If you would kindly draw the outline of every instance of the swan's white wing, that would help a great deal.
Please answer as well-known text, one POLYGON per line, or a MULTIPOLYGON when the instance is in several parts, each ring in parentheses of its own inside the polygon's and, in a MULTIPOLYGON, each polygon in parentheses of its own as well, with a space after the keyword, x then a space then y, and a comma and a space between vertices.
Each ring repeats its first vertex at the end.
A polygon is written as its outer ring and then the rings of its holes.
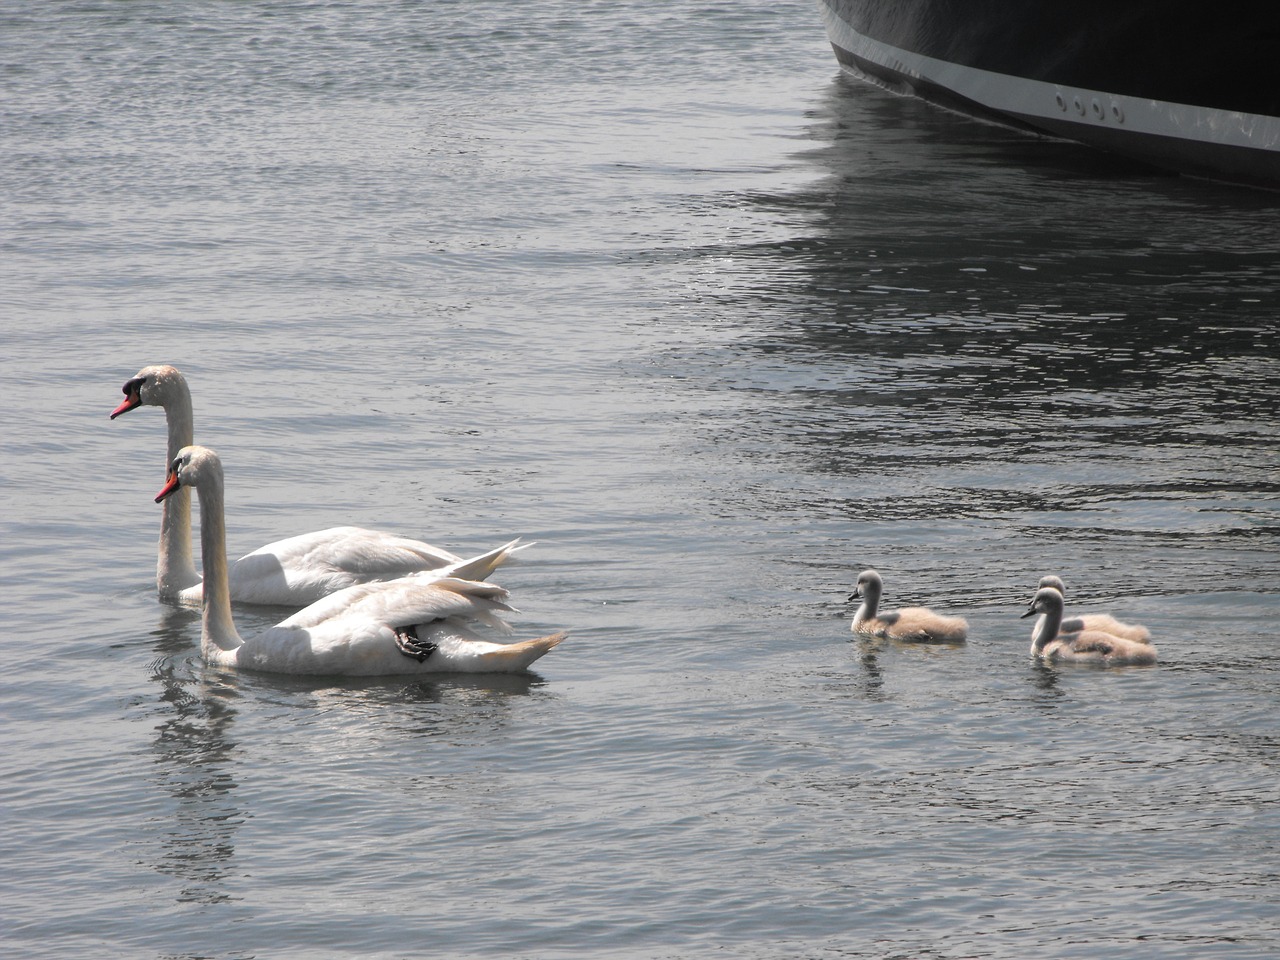
POLYGON ((366 576, 397 570, 402 574, 421 569, 434 569, 458 562, 463 559, 450 552, 422 542, 358 527, 340 526, 309 533, 271 542, 240 559, 244 560, 265 555, 273 556, 286 568, 303 570, 336 569, 366 576))
POLYGON ((332 567, 369 577, 397 569, 406 573, 420 569, 433 569, 462 560, 457 555, 423 542, 363 528, 342 526, 293 537, 273 545, 278 556, 287 553, 290 562, 311 568, 332 567))
POLYGON ((361 624, 372 623, 395 628, 451 617, 479 620, 507 633, 510 628, 496 613, 513 609, 504 602, 509 592, 494 584, 459 580, 426 572, 389 581, 357 584, 323 598, 281 622, 278 627, 315 629, 329 623, 344 623, 352 631, 358 630, 361 624))
MULTIPOLYGON (((356 584, 336 591, 308 605, 277 624, 280 628, 302 628, 309 629, 340 617, 349 611, 352 605, 358 602, 370 593, 386 589, 389 582, 374 581, 369 583, 356 584)), ((420 574, 416 576, 429 580, 431 576, 420 574)))
POLYGON ((374 580, 388 580, 421 570, 432 570, 466 562, 454 554, 422 542, 361 528, 347 526, 330 528, 272 542, 237 560, 229 572, 232 598, 241 602, 272 604, 308 603, 353 584, 374 580))
POLYGON ((451 578, 434 579, 418 576, 388 582, 384 590, 370 592, 351 606, 347 616, 384 623, 393 628, 429 623, 452 618, 482 622, 505 633, 510 633, 510 627, 498 614, 514 609, 504 602, 508 595, 507 591, 495 584, 459 580, 451 578))

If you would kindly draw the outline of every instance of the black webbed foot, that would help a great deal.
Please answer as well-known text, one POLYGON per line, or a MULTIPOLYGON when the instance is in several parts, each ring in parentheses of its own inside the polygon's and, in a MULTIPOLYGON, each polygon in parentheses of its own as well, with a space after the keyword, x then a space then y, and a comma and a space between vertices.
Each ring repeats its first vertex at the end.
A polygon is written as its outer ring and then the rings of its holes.
POLYGON ((424 662, 438 649, 438 645, 430 641, 419 639, 416 632, 416 626, 410 626, 397 630, 395 634, 397 648, 400 653, 416 660, 420 663, 424 662))

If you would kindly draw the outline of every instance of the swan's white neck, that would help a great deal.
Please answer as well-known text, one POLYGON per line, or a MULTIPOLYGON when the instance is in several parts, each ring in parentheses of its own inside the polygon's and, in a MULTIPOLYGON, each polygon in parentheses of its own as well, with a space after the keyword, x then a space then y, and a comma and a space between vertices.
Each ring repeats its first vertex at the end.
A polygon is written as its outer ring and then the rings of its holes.
POLYGON ((216 469, 207 469, 200 479, 199 492, 200 499, 202 562, 205 576, 202 605, 202 651, 208 661, 219 660, 218 651, 231 651, 244 644, 232 620, 225 539, 224 484, 221 468, 219 464, 216 469))
MULTIPOLYGON (((157 588, 162 599, 175 599, 185 590, 200 583, 201 578, 194 565, 191 520, 191 492, 189 488, 181 487, 163 502, 162 519, 157 562, 157 588)), ((180 450, 193 443, 193 415, 190 394, 185 382, 171 384, 164 407, 168 432, 167 453, 165 467, 166 473, 180 450)))

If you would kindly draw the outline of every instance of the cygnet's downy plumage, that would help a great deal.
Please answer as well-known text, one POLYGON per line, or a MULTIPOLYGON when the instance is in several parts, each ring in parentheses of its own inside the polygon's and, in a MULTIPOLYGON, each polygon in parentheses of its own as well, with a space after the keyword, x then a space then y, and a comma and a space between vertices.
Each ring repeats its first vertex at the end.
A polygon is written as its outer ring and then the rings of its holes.
POLYGON ((861 598, 862 602, 854 617, 851 628, 854 633, 911 642, 959 643, 967 640, 968 622, 960 617, 942 616, 925 607, 909 607, 879 613, 879 604, 883 589, 882 577, 874 570, 865 570, 859 575, 856 588, 850 599, 861 598))
MULTIPOLYGON (((1150 643, 1150 631, 1144 626, 1125 623, 1108 614, 1089 614, 1067 617, 1064 612, 1064 619, 1059 629, 1059 633, 1070 633, 1088 630, 1100 631, 1121 638, 1141 643, 1150 643)), ((1049 575, 1041 578, 1038 585, 1038 589, 1049 587, 1056 589, 1065 597, 1065 586, 1060 577, 1049 575)), ((1043 621, 1043 617, 1035 626, 1032 632, 1033 641, 1043 621)))
POLYGON ((1054 587, 1046 587, 1038 590, 1023 618, 1041 614, 1042 618, 1033 637, 1031 654, 1052 662, 1081 662, 1105 665, 1138 664, 1152 664, 1157 660, 1156 648, 1152 645, 1127 639, 1097 630, 1062 631, 1064 602, 1062 594, 1054 587))

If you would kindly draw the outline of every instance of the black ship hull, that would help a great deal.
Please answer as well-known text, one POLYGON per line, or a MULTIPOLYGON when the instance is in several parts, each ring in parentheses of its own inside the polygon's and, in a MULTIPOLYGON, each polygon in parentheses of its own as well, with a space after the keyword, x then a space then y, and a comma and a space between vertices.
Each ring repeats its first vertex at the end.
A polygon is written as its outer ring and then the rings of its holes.
POLYGON ((1210 12, 1202 3, 1137 1, 1120 5, 1089 0, 1071 5, 1034 0, 820 0, 829 38, 842 66, 894 90, 1022 128, 1075 140, 1175 172, 1280 189, 1280 14, 1267 12, 1249 17, 1210 12))

